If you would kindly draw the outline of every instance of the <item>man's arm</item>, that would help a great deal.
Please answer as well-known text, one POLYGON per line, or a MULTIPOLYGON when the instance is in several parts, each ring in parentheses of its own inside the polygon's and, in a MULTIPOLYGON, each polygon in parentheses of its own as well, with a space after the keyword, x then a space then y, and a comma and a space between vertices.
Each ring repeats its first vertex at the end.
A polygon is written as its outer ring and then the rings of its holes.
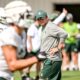
POLYGON ((63 10, 63 11, 53 22, 53 23, 58 25, 65 17, 67 13, 67 11, 64 7, 63 10))
POLYGON ((52 26, 51 29, 52 30, 51 33, 52 31, 51 35, 54 36, 58 37, 59 39, 59 43, 57 47, 50 49, 50 54, 54 54, 56 52, 60 49, 64 48, 64 42, 67 37, 67 35, 68 35, 66 31, 65 31, 61 28, 55 25, 54 29, 52 26), (54 34, 55 31, 55 36, 54 34))
POLYGON ((32 37, 28 35, 27 36, 27 42, 28 46, 27 47, 27 51, 30 53, 32 50, 32 37))
POLYGON ((34 56, 30 58, 24 59, 17 59, 16 53, 17 55, 17 51, 16 47, 8 45, 5 46, 3 46, 2 49, 7 63, 10 70, 13 71, 20 69, 22 69, 26 67, 30 66, 30 65, 35 63, 38 62, 38 59, 35 57, 34 56))

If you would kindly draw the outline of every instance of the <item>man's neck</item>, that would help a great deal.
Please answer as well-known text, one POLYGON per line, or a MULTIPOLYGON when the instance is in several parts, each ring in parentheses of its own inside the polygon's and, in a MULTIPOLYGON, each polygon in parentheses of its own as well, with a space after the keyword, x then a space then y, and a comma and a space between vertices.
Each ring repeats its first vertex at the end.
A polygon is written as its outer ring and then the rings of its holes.
POLYGON ((17 33, 21 36, 21 35, 23 31, 23 29, 15 25, 14 27, 17 33))

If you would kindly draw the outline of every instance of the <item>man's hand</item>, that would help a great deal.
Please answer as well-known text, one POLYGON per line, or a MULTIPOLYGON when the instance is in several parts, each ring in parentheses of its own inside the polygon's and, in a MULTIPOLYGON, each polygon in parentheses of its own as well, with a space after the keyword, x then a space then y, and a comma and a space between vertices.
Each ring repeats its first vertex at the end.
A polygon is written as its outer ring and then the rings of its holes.
POLYGON ((50 56, 53 56, 57 51, 58 53, 58 48, 56 46, 55 48, 51 48, 49 54, 50 52, 50 56))
POLYGON ((64 7, 62 12, 65 14, 69 13, 68 12, 64 7))

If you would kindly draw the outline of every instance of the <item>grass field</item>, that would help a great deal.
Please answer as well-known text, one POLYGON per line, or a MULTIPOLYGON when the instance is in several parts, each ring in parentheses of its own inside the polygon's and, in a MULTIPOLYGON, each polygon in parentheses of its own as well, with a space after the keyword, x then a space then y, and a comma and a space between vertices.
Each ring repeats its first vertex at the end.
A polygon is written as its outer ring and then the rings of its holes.
POLYGON ((60 80, 80 80, 80 71, 66 71, 62 72, 62 79, 60 80))
MULTIPOLYGON (((60 80, 80 80, 80 71, 66 71, 62 72, 62 79, 60 80)), ((18 72, 14 74, 15 76, 15 80, 21 80, 20 75, 19 77, 20 74, 18 72)), ((35 72, 32 72, 31 75, 32 77, 35 76, 35 72)))

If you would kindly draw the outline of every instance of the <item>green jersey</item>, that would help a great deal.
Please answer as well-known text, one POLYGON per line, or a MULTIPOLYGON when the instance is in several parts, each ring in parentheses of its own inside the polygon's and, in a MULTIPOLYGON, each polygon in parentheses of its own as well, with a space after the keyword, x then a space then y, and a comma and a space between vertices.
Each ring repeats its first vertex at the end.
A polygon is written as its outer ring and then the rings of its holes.
POLYGON ((64 41, 67 43, 75 43, 76 41, 76 36, 78 33, 77 23, 73 22, 74 23, 70 24, 68 22, 64 23, 64 27, 63 25, 64 30, 68 33, 68 38, 64 41))

